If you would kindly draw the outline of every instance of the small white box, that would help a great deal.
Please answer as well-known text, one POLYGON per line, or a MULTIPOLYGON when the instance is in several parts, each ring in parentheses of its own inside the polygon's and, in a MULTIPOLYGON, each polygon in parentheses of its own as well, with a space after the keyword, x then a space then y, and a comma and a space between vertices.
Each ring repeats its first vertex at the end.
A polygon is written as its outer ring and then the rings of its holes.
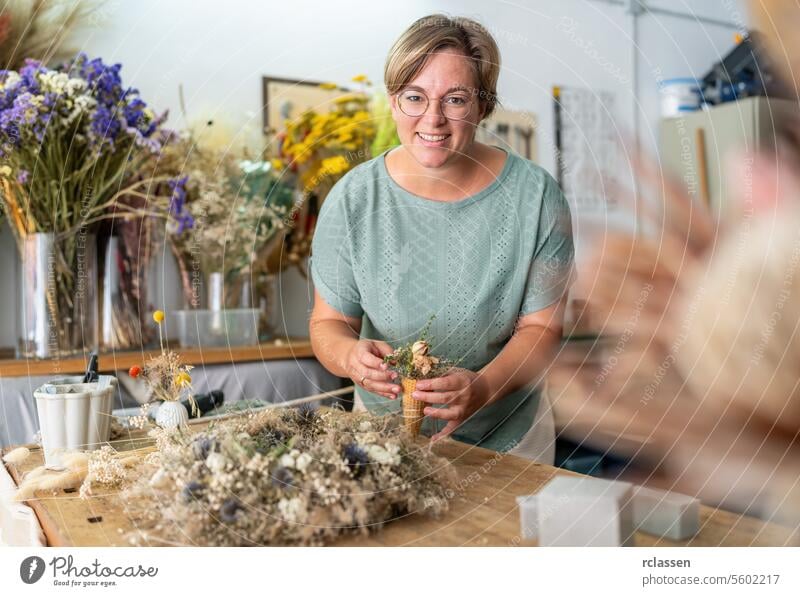
POLYGON ((700 503, 698 499, 678 493, 657 490, 636 486, 633 493, 633 509, 634 525, 636 529, 650 534, 675 540, 683 540, 694 536, 699 530, 699 509, 700 503))
POLYGON ((632 503, 632 484, 625 482, 619 482, 587 477, 558 476, 553 479, 538 493, 537 513, 540 546, 632 546, 634 533, 632 503))
POLYGON ((538 495, 528 495, 526 496, 518 496, 516 499, 520 513, 520 535, 523 540, 534 540, 538 538, 538 525, 539 527, 537 501, 538 495))

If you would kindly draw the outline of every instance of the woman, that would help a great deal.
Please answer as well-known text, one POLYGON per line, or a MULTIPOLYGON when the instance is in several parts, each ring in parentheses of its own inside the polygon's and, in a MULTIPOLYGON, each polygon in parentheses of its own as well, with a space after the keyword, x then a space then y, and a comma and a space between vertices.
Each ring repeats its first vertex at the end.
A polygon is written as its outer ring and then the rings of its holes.
POLYGON ((331 373, 352 378, 356 386, 356 405, 380 414, 400 410, 396 377, 381 360, 396 345, 412 341, 432 315, 432 353, 458 362, 460 367, 444 377, 418 382, 415 397, 428 403, 423 431, 438 439, 445 436, 500 451, 510 451, 552 464, 554 449, 553 414, 538 388, 531 385, 547 367, 560 337, 565 295, 571 278, 573 253, 569 207, 550 175, 525 159, 474 141, 475 127, 495 109, 500 53, 490 34, 476 21, 433 15, 416 21, 394 44, 385 66, 385 81, 401 145, 353 169, 332 189, 322 208, 313 243, 311 268, 316 300, 309 325, 314 354, 331 373))

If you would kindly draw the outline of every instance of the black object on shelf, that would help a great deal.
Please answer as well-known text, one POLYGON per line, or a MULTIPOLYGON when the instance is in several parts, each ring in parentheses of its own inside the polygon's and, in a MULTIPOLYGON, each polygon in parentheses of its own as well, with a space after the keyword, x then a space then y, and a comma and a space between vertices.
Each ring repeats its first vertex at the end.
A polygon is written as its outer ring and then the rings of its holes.
POLYGON ((83 383, 90 383, 99 381, 98 366, 98 357, 96 352, 91 352, 86 372, 83 378, 83 383))
POLYGON ((182 400, 183 405, 184 405, 189 413, 190 418, 200 417, 201 416, 220 407, 224 402, 224 392, 220 390, 213 390, 207 393, 195 395, 194 398, 198 408, 197 416, 196 417, 192 411, 191 405, 188 399, 182 400))

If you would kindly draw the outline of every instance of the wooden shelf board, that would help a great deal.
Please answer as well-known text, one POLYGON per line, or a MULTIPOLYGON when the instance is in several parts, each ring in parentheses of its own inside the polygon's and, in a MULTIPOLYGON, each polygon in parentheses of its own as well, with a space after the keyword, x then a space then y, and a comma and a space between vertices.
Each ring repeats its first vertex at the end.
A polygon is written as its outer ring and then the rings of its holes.
MULTIPOLYGON (((188 348, 178 349, 184 362, 196 366, 239 362, 262 361, 299 358, 310 358, 314 356, 310 341, 306 338, 291 338, 275 342, 270 342, 254 346, 240 346, 212 348, 188 348)), ((51 376, 80 374, 86 370, 87 360, 83 357, 54 360, 12 359, 0 360, 0 377, 38 376, 43 375, 51 376)), ((110 372, 129 369, 132 365, 140 365, 153 356, 158 355, 159 350, 145 350, 107 352, 99 354, 99 367, 102 372, 110 372)))

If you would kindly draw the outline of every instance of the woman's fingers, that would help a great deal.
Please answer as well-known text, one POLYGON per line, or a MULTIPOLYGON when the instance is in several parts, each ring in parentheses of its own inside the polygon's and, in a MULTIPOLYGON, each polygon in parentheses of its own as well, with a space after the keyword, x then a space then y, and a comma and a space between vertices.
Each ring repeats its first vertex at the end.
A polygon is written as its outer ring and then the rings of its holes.
POLYGON ((381 341, 374 341, 373 344, 377 349, 381 357, 393 354, 394 350, 387 342, 381 341))
POLYGON ((423 412, 424 415, 433 418, 451 421, 460 421, 464 412, 462 406, 453 406, 446 408, 440 408, 426 407, 423 412))
POLYGON ((375 393, 380 394, 386 397, 395 398, 400 391, 400 387, 393 383, 389 382, 388 373, 364 367, 360 367, 360 376, 354 380, 363 387, 369 391, 375 393))
POLYGON ((417 390, 413 392, 412 397, 418 400, 433 404, 443 404, 450 403, 458 397, 458 392, 426 392, 417 390))
POLYGON ((356 367, 360 375, 375 381, 388 382, 397 377, 397 374, 392 371, 387 371, 382 368, 383 361, 374 354, 369 351, 370 347, 367 345, 357 353, 357 358, 358 366, 356 367))
POLYGON ((396 378, 397 373, 385 370, 386 368, 382 359, 373 353, 368 348, 359 354, 359 360, 361 364, 371 370, 374 370, 383 376, 381 380, 388 380, 396 378))
POLYGON ((418 391, 436 391, 438 392, 451 391, 460 387, 461 386, 460 379, 456 373, 441 377, 417 381, 416 387, 418 391))
POLYGON ((367 351, 359 353, 359 361, 366 366, 373 369, 379 369, 383 363, 382 359, 371 353, 367 351))
POLYGON ((457 429, 461 422, 455 421, 450 421, 442 430, 431 437, 431 441, 434 442, 444 438, 451 434, 457 429))
POLYGON ((374 369, 364 365, 361 365, 356 369, 359 373, 359 379, 362 378, 381 383, 389 384, 392 378, 391 373, 384 371, 374 369))
POLYGON ((399 393, 400 389, 397 385, 390 383, 378 382, 366 379, 363 384, 364 388, 371 392, 380 394, 393 399, 396 398, 399 393))

